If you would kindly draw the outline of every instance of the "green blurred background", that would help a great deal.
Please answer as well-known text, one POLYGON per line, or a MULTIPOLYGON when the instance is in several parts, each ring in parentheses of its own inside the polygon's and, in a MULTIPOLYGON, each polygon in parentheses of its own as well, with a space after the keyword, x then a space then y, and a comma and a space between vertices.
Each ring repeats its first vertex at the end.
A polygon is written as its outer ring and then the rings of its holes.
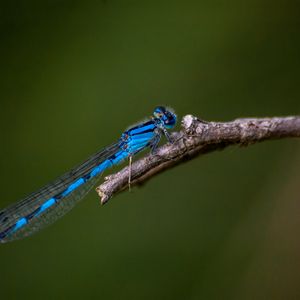
MULTIPOLYGON (((229 120, 239 117, 255 116, 294 115, 300 113, 300 19, 299 0, 261 1, 67 1, 63 0, 13 1, 0 4, 1 42, 0 52, 1 192, 0 206, 4 207, 28 194, 63 173, 101 148, 116 140, 126 127, 150 114, 157 104, 167 104, 175 109, 179 117, 191 113, 207 120, 229 120)), ((101 207, 96 193, 92 192, 66 216, 50 227, 29 238, 0 246, 0 273, 1 299, 300 299, 300 151, 300 141, 291 139, 264 143, 246 148, 232 148, 202 157, 156 177, 143 187, 117 196, 106 207, 101 207)))

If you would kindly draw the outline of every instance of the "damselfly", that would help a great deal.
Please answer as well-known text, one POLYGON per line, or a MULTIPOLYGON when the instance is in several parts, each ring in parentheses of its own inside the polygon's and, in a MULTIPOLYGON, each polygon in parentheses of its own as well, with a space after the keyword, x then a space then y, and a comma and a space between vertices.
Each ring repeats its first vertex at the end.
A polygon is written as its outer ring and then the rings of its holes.
POLYGON ((103 149, 72 170, 20 201, 1 211, 0 212, 0 242, 12 241, 29 235, 52 223, 69 211, 78 201, 84 197, 87 193, 96 183, 103 171, 110 167, 119 163, 126 158, 131 160, 132 156, 148 147, 154 152, 163 133, 170 142, 170 138, 167 129, 174 128, 176 121, 176 117, 175 113, 165 107, 159 106, 154 111, 152 116, 147 120, 135 126, 130 128, 123 133, 117 142, 103 149))

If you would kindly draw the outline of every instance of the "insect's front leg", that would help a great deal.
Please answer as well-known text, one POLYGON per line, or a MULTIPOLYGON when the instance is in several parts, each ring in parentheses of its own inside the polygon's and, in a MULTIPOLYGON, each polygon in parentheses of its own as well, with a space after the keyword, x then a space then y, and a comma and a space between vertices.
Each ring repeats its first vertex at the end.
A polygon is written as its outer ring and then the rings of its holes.
POLYGON ((156 151, 161 138, 161 132, 159 131, 157 131, 155 136, 151 142, 150 145, 151 150, 151 154, 154 155, 156 151))
POLYGON ((162 130, 167 140, 170 144, 173 144, 174 141, 172 139, 169 133, 166 128, 163 127, 162 130))

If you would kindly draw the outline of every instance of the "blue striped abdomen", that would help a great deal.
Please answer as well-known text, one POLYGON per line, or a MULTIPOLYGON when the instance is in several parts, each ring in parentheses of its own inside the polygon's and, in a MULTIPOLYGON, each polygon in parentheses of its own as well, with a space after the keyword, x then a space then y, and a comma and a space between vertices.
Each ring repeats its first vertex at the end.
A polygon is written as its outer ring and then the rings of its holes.
POLYGON ((100 175, 106 169, 121 162, 129 156, 131 156, 149 146, 151 142, 157 135, 155 132, 156 127, 154 122, 151 120, 147 122, 134 127, 123 133, 118 143, 108 147, 91 157, 82 164, 36 192, 30 195, 23 200, 7 208, 0 212, 0 242, 5 242, 21 238, 29 235, 52 223, 69 211, 79 200, 83 198, 86 194, 96 183, 100 175))

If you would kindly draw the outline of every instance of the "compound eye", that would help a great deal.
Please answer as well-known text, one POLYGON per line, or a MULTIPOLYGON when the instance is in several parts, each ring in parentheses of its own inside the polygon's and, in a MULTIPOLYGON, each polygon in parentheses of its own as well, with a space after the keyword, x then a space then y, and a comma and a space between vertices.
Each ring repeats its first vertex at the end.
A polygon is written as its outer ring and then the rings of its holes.
POLYGON ((154 115, 156 118, 160 118, 164 115, 160 112, 155 112, 154 115))

